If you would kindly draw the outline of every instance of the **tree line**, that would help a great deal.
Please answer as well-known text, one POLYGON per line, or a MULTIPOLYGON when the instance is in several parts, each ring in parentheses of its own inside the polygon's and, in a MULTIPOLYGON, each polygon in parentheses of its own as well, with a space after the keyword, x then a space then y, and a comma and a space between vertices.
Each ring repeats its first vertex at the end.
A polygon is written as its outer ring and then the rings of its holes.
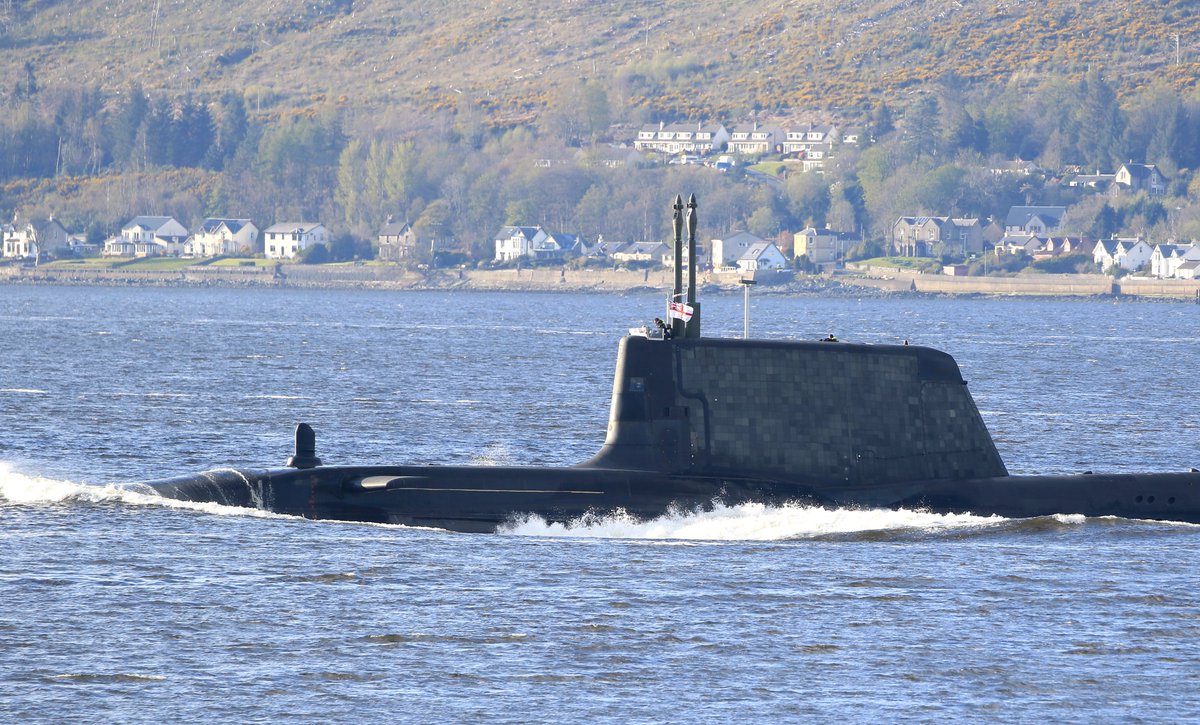
MULTIPOLYGON (((720 119, 655 118, 652 109, 632 112, 608 101, 630 78, 584 80, 562 92, 537 119, 506 126, 489 125, 467 98, 458 109, 424 113, 408 109, 368 109, 332 104, 271 116, 250 113, 241 95, 150 94, 136 85, 118 92, 91 88, 41 88, 31 65, 7 97, 0 119, 0 212, 53 213, 76 228, 111 231, 131 214, 164 213, 191 224, 208 215, 248 217, 260 222, 311 220, 324 222, 341 240, 344 254, 369 255, 369 242, 388 219, 411 221, 423 239, 452 240, 488 259, 493 235, 504 224, 525 224, 613 240, 662 240, 670 234, 665 201, 679 191, 701 197, 703 234, 715 237, 741 228, 769 238, 817 224, 880 241, 901 214, 1001 217, 1014 204, 1062 204, 1072 207, 1070 232, 1100 236, 1122 232, 1200 237, 1200 211, 1194 208, 1193 170, 1200 164, 1200 103, 1195 96, 1155 83, 1122 100, 1097 70, 1081 78, 1049 78, 1035 86, 1009 84, 975 88, 952 76, 911 94, 906 106, 887 100, 838 125, 861 126, 861 145, 838 147, 823 173, 794 173, 770 179, 745 174, 742 164, 726 175, 707 168, 659 164, 611 142, 631 142, 641 122, 720 119), (1052 182, 1068 167, 1111 172, 1129 160, 1158 164, 1171 181, 1172 201, 1102 197, 1052 182), (1049 175, 996 174, 992 170, 1015 158, 1038 162, 1049 175), (80 190, 79 178, 105 184, 104 200, 80 190)), ((670 79, 673 66, 657 70, 670 79)))

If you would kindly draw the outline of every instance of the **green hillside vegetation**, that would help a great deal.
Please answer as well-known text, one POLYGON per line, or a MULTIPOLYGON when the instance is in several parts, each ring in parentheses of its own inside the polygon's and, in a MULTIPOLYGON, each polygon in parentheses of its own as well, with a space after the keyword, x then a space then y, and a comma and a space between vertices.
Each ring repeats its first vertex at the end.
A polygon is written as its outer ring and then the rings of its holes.
POLYGON ((53 215, 97 242, 137 214, 172 214, 189 227, 206 216, 251 217, 263 227, 279 220, 321 220, 335 233, 334 257, 370 256, 370 239, 389 216, 412 221, 420 234, 490 257, 491 236, 504 223, 538 224, 595 239, 653 239, 666 237, 666 199, 681 190, 701 196, 703 234, 715 236, 741 227, 771 237, 817 223, 879 239, 900 214, 1000 217, 1019 203, 1068 204, 1073 234, 1143 233, 1166 238, 1200 237, 1192 170, 1200 167, 1200 109, 1194 84, 1200 70, 1200 12, 1189 2, 959 2, 953 1, 737 3, 478 3, 453 6, 421 2, 317 0, 304 3, 165 0, 134 2, 0 0, 0 215, 53 215), (838 149, 823 175, 796 173, 792 164, 770 184, 755 175, 657 163, 608 144, 629 142, 643 122, 709 120, 726 123, 821 120, 865 130, 863 144, 838 149), (1070 167, 1111 172, 1126 160, 1157 163, 1172 181, 1170 199, 1098 195, 1057 184, 1070 167), (1016 157, 1038 162, 1048 174, 998 176, 989 170, 1016 157))

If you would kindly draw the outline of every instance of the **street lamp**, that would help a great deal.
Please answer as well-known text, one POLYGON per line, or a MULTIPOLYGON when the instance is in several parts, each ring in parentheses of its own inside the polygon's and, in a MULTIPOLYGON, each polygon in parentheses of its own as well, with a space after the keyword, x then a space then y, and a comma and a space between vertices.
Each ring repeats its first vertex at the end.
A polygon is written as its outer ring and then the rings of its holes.
POLYGON ((749 295, 750 287, 756 284, 756 280, 745 278, 740 278, 739 283, 743 285, 744 293, 744 316, 743 339, 748 339, 749 331, 749 295))

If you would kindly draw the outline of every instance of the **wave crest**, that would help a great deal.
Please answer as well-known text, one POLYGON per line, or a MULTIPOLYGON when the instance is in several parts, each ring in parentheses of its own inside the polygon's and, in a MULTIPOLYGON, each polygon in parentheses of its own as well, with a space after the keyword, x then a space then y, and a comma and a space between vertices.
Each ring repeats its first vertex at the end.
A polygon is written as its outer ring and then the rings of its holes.
POLYGON ((810 505, 790 504, 779 506, 751 503, 728 506, 718 503, 710 510, 700 511, 673 510, 658 518, 643 521, 624 512, 589 514, 565 524, 548 522, 540 517, 531 515, 510 522, 501 528, 501 533, 520 536, 713 541, 765 541, 868 534, 880 532, 928 532, 975 529, 1002 524, 1010 520, 997 516, 984 517, 967 514, 940 514, 902 509, 828 509, 810 505))

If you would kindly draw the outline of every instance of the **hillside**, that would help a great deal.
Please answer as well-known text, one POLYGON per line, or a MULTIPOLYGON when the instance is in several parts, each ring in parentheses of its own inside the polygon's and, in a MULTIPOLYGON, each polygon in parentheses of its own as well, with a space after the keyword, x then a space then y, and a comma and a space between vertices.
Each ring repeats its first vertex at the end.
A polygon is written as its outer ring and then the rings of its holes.
POLYGON ((617 118, 695 116, 740 117, 752 110, 783 112, 836 109, 847 115, 926 82, 954 74, 969 82, 1035 81, 1044 74, 1082 75, 1089 66, 1100 67, 1123 94, 1163 77, 1179 88, 1191 88, 1200 72, 1200 11, 1188 0, 1130 3, 1123 0, 854 0, 838 3, 816 0, 750 2, 697 0, 675 2, 555 0, 458 3, 387 0, 309 0, 302 5, 278 0, 250 3, 227 0, 5 0, 0 6, 0 93, 7 93, 25 77, 28 62, 41 87, 95 85, 112 92, 139 81, 149 92, 212 94, 233 90, 244 93, 253 113, 271 115, 306 109, 330 98, 355 107, 411 106, 419 111, 475 105, 493 122, 520 120, 561 99, 559 94, 585 76, 607 82, 617 118))

